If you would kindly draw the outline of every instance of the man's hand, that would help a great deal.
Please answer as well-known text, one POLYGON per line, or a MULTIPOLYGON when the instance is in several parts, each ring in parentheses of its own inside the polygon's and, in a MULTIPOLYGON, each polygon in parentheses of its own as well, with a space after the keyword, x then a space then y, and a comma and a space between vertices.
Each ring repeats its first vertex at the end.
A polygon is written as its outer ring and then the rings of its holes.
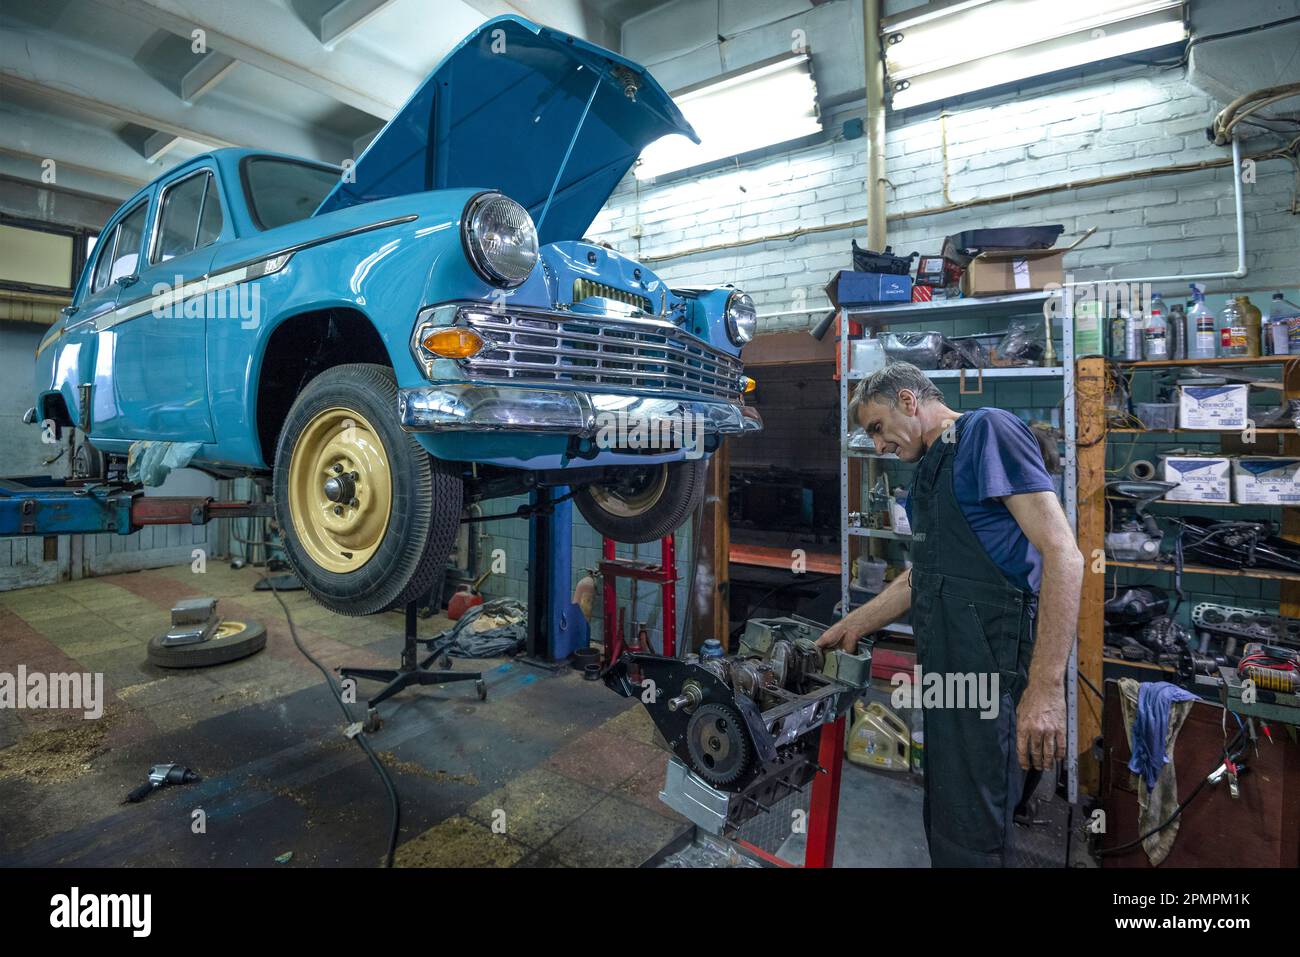
POLYGON ((1048 770, 1056 760, 1063 760, 1067 754, 1066 715, 1063 687, 1059 685, 1036 683, 1031 680, 1024 692, 1017 710, 1017 748, 1020 766, 1024 769, 1048 770))
POLYGON ((855 653, 858 642, 866 632, 860 628, 854 614, 850 615, 828 628, 816 641, 818 647, 828 650, 839 648, 850 654, 855 653))

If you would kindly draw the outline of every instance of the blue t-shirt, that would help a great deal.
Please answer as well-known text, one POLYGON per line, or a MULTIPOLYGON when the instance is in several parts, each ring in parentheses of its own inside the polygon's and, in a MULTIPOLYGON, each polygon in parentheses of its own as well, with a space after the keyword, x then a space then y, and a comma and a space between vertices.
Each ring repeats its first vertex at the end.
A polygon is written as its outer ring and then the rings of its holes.
POLYGON ((1055 490, 1045 466, 1038 442, 1028 427, 1013 413, 994 407, 984 407, 961 415, 957 422, 958 442, 953 464, 953 488, 958 504, 981 545, 1011 582, 1037 594, 1041 580, 1042 556, 1026 537, 1012 514, 999 499, 1004 496, 1055 490))

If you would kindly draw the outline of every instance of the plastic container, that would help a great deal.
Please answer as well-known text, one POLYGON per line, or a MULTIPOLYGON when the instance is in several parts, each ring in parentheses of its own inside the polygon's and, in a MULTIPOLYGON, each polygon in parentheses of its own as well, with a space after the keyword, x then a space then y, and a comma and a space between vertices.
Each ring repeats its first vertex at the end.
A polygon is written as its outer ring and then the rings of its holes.
POLYGON ((1162 430, 1167 431, 1175 429, 1177 425, 1179 407, 1177 403, 1137 403, 1135 412, 1145 428, 1149 430, 1162 430))
POLYGON ((890 771, 908 771, 911 766, 911 737, 908 727, 893 711, 875 701, 865 706, 859 700, 853 707, 855 719, 849 735, 845 754, 849 761, 867 767, 890 771))
POLYGON ((1217 353, 1217 340, 1215 316, 1205 303, 1204 291, 1193 283, 1191 287, 1193 295, 1193 304, 1187 315, 1189 358, 1200 359, 1216 358, 1217 353))
POLYGON ((1247 337, 1246 318, 1235 298, 1227 302, 1221 314, 1220 353, 1221 357, 1243 357, 1247 355, 1247 337))
POLYGON ((1274 354, 1285 354, 1300 353, 1300 341, 1297 337, 1297 332, 1300 332, 1300 308, 1286 300, 1282 292, 1277 292, 1272 295, 1269 313, 1269 318, 1274 328, 1274 354), (1277 330, 1279 326, 1286 330, 1286 348, 1278 350, 1277 330))
POLYGON ((1160 293, 1155 292, 1148 305, 1146 320, 1143 325, 1144 355, 1147 360, 1156 361, 1168 360, 1170 357, 1166 307, 1160 293))
POLYGON ((1246 357, 1259 357, 1262 353, 1262 313, 1250 300, 1248 294, 1236 297, 1238 307, 1244 318, 1246 330, 1246 357))

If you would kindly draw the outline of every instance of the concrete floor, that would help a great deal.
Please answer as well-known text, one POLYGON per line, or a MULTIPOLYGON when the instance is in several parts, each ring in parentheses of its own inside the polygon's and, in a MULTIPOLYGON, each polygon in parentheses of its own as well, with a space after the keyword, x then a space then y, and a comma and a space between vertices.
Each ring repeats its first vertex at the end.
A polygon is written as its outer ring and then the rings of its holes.
MULTIPOLYGON (((275 866, 276 856, 293 853, 286 866, 379 864, 387 842, 389 811, 384 789, 358 747, 344 737, 342 716, 315 669, 296 650, 273 594, 252 591, 260 574, 211 564, 201 577, 184 567, 100 578, 0 594, 0 671, 103 672, 106 710, 98 721, 67 712, 0 709, 0 865, 178 865, 275 866), (166 628, 172 602, 193 595, 216 596, 225 617, 258 620, 268 628, 267 648, 243 661, 200 670, 166 671, 145 662, 146 641, 166 628), (157 792, 138 805, 120 804, 154 763, 188 764, 204 777, 199 783, 157 792), (191 832, 195 809, 206 814, 206 833, 191 832)), ((642 709, 567 669, 556 675, 505 660, 455 661, 455 669, 483 671, 489 699, 480 704, 470 682, 409 691, 380 707, 386 725, 372 740, 397 784, 403 813, 398 866, 629 866, 639 864, 681 833, 685 824, 656 799, 667 757, 650 743, 651 727, 642 709)), ((298 592, 286 595, 303 642, 326 665, 388 666, 396 660, 403 624, 399 613, 356 620, 331 614, 298 592)), ((434 635, 449 624, 438 617, 420 623, 421 634, 434 635)))
MULTIPOLYGON (((345 738, 342 716, 318 672, 293 646, 282 610, 271 593, 252 590, 261 573, 213 563, 201 577, 185 566, 0 593, 0 672, 99 672, 105 676, 104 717, 91 721, 74 712, 0 709, 0 866, 372 866, 381 862, 388 838, 389 806, 382 785, 357 746, 345 738), (268 630, 267 648, 244 661, 198 670, 167 671, 146 663, 145 644, 166 628, 174 601, 197 595, 216 596, 224 617, 261 622, 268 630), (202 774, 202 782, 157 792, 138 805, 121 803, 155 763, 185 764, 202 774), (207 832, 195 834, 195 811, 202 809, 207 832)), ((556 674, 504 659, 473 662, 457 659, 455 670, 480 670, 488 686, 488 701, 479 702, 470 682, 407 691, 380 707, 386 724, 371 740, 395 780, 403 805, 397 866, 638 866, 684 835, 691 826, 657 800, 668 756, 652 744, 653 728, 643 708, 566 669, 556 674)), ((837 866, 928 867, 918 777, 875 772, 845 764, 836 857, 837 866)), ((285 594, 301 639, 325 666, 390 666, 396 661, 404 625, 400 613, 352 620, 318 607, 303 591, 285 594)), ((421 635, 435 635, 450 624, 442 617, 420 622, 421 635)), ((803 859, 796 838, 780 850, 791 861, 803 859)), ((1050 861, 1059 834, 1038 840, 1050 861)))

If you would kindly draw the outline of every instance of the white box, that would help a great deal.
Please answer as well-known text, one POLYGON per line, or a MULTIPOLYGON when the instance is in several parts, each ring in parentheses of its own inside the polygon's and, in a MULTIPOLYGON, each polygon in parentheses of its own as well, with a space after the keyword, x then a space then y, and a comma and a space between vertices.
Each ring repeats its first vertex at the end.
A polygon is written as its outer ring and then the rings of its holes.
POLYGON ((1245 429, 1247 422, 1247 405, 1249 385, 1179 386, 1179 426, 1185 429, 1223 430, 1245 429))
POLYGON ((1164 500, 1178 502, 1215 502, 1226 503, 1231 501, 1231 460, 1223 457, 1191 456, 1170 456, 1161 456, 1161 461, 1164 481, 1180 483, 1164 495, 1164 500))
POLYGON ((1243 456, 1233 460, 1234 501, 1243 504, 1257 504, 1280 505, 1300 504, 1300 458, 1257 456, 1243 456))

